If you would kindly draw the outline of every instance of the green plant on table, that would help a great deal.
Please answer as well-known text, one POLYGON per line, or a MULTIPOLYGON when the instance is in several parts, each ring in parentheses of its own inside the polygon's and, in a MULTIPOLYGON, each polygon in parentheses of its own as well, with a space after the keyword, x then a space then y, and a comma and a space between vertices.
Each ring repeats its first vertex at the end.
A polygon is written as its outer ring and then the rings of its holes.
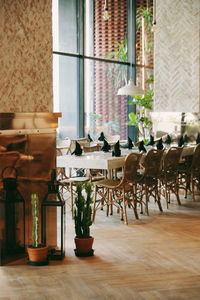
MULTIPOLYGON (((131 100, 127 103, 137 105, 138 109, 136 113, 133 112, 129 113, 128 118, 129 116, 129 121, 127 124, 130 126, 137 126, 139 130, 139 134, 144 138, 142 139, 146 139, 145 129, 147 129, 151 130, 152 124, 152 122, 149 116, 149 113, 152 109, 154 98, 153 100, 154 94, 154 90, 152 89, 148 89, 150 90, 145 90, 145 94, 143 95, 134 95, 132 100, 131 100)), ((153 75, 150 75, 148 79, 147 78, 146 83, 150 84, 153 83, 153 75)))

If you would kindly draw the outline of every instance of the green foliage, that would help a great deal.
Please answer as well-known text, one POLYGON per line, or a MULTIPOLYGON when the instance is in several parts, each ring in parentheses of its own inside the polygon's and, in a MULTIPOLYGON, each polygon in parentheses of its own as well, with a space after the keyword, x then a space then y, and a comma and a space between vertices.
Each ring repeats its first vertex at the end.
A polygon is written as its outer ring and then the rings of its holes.
POLYGON ((111 129, 110 130, 115 132, 116 133, 120 133, 120 130, 119 123, 115 121, 112 121, 104 123, 104 125, 107 129, 107 130, 111 129))
POLYGON ((149 52, 153 50, 153 46, 154 46, 152 29, 153 17, 153 7, 142 7, 138 9, 137 8, 136 17, 136 29, 139 30, 141 29, 142 23, 142 19, 144 19, 144 23, 145 35, 146 36, 145 40, 145 50, 149 51, 149 52))
POLYGON ((143 139, 144 143, 144 145, 147 145, 149 141, 149 139, 143 139))
POLYGON ((75 199, 74 219, 75 221, 75 229, 76 237, 79 238, 89 238, 90 236, 90 227, 92 224, 92 210, 91 206, 92 200, 92 195, 93 187, 91 183, 86 183, 84 184, 77 184, 76 187, 76 191, 77 195, 75 199), (86 193, 86 197, 82 195, 84 191, 86 193))
POLYGON ((94 121, 98 120, 102 118, 102 115, 93 113, 89 113, 89 116, 92 121, 94 121))
POLYGON ((132 113, 129 113, 129 122, 126 124, 130 126, 135 126, 139 123, 142 123, 144 128, 150 128, 152 124, 152 122, 149 118, 144 115, 136 114, 134 112, 130 112, 132 113))
POLYGON ((150 74, 148 79, 146 81, 147 84, 153 84, 154 82, 154 75, 152 74, 150 74))
POLYGON ((138 114, 137 116, 134 112, 130 112, 132 113, 129 113, 128 118, 129 116, 129 123, 128 121, 127 125, 132 126, 138 125, 137 124, 139 120, 138 119, 138 114))
POLYGON ((149 89, 151 90, 146 90, 144 95, 137 95, 133 96, 133 99, 127 103, 131 104, 135 104, 140 106, 144 108, 145 109, 153 110, 152 109, 153 99, 154 93, 153 89, 149 89))
POLYGON ((39 199, 37 194, 31 194, 31 198, 32 212, 32 246, 34 247, 38 247, 39 243, 39 199))
POLYGON ((127 44, 127 38, 125 37, 124 41, 120 43, 121 42, 117 43, 116 49, 117 47, 117 50, 115 50, 107 54, 106 58, 118 60, 117 61, 127 62, 127 55, 128 51, 127 44))
MULTIPOLYGON (((144 129, 145 128, 151 128, 152 124, 152 121, 144 114, 146 114, 146 110, 152 110, 153 103, 154 99, 153 98, 154 94, 154 90, 152 89, 148 90, 146 90, 144 95, 135 95, 134 94, 133 99, 128 102, 130 104, 134 104, 138 106, 139 106, 139 112, 135 114, 134 112, 129 113, 128 118, 129 116, 129 121, 127 124, 130 126, 137 126, 141 125, 143 129, 144 129)), ((146 82, 150 84, 151 83, 153 83, 153 75, 150 75, 146 82)), ((144 134, 144 130, 143 131, 143 135, 144 134)))
POLYGON ((148 28, 149 31, 151 31, 151 28, 153 20, 153 7, 142 7, 138 9, 137 8, 136 19, 136 28, 139 30, 141 26, 141 19, 144 18, 145 27, 148 28))
MULTIPOLYGON (((117 89, 118 89, 120 85, 121 87, 127 78, 127 66, 124 66, 120 64, 113 63, 112 65, 112 63, 108 65, 108 72, 107 70, 108 79, 113 81, 113 86, 117 89)), ((118 61, 127 62, 128 56, 127 39, 125 36, 124 41, 117 43, 115 47, 116 49, 107 54, 106 57, 108 59, 112 59, 118 61)))

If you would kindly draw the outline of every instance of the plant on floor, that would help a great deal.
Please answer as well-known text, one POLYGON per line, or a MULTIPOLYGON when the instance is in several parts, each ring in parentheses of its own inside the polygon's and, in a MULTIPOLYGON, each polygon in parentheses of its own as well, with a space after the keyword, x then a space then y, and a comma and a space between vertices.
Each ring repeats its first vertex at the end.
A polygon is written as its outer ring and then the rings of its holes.
POLYGON ((77 184, 76 190, 77 194, 75 201, 74 217, 75 223, 75 229, 76 237, 81 238, 89 238, 90 236, 90 227, 92 224, 92 210, 91 206, 92 200, 91 193, 92 195, 92 184, 90 183, 85 183, 84 185, 82 184, 77 184), (83 196, 83 189, 85 189, 86 195, 86 197, 83 196))
POLYGON ((37 194, 32 194, 31 196, 32 214, 32 221, 33 219, 32 226, 32 246, 34 247, 38 247, 39 243, 39 200, 37 194))
POLYGON ((93 239, 90 235, 90 227, 92 224, 92 210, 91 206, 92 202, 92 195, 93 187, 91 183, 87 183, 83 184, 77 184, 76 187, 76 193, 74 214, 75 228, 76 237, 75 238, 76 249, 75 250, 75 254, 81 256, 86 256, 93 255, 92 245, 93 243, 93 239))
POLYGON ((27 250, 28 252, 29 257, 29 261, 31 265, 42 265, 47 264, 48 247, 43 245, 39 244, 39 198, 37 194, 33 193, 34 194, 31 194, 32 217, 32 245, 28 246, 27 250))

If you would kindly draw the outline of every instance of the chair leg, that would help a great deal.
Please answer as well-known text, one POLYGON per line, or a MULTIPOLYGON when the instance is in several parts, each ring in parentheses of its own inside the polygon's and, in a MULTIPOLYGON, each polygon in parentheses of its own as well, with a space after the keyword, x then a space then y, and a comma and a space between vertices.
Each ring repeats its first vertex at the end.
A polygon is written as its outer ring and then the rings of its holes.
MULTIPOLYGON (((101 210, 103 210, 104 203, 104 199, 102 199, 101 202, 101 210)), ((101 189, 103 189, 102 193, 104 194, 104 188, 101 189)))
POLYGON ((158 189, 158 186, 156 186, 155 189, 155 195, 156 201, 158 205, 160 211, 163 212, 162 205, 161 204, 160 197, 158 189))
POLYGON ((123 188, 123 212, 124 220, 124 224, 128 225, 128 221, 126 209, 126 204, 125 195, 125 191, 123 188))
POLYGON ((145 195, 146 203, 145 207, 146 211, 146 213, 149 217, 148 205, 149 199, 149 190, 147 185, 145 183, 145 195))
POLYGON ((186 180, 185 178, 186 182, 185 194, 185 198, 187 198, 188 189, 190 191, 191 190, 190 187, 190 175, 186 173, 186 180))
POLYGON ((96 211, 96 203, 97 191, 97 187, 96 184, 94 189, 93 204, 93 218, 92 216, 93 223, 95 221, 96 211))
POLYGON ((192 178, 192 193, 193 201, 195 201, 195 184, 193 176, 192 178))
POLYGON ((110 215, 113 215, 113 194, 112 190, 108 192, 110 193, 110 199, 109 203, 110 207, 110 215))
POLYGON ((109 214, 109 210, 110 200, 110 191, 108 188, 107 191, 108 195, 107 193, 108 201, 106 205, 106 216, 110 215, 109 214))
POLYGON ((176 196, 178 204, 179 205, 181 205, 181 203, 179 195, 179 190, 177 186, 176 189, 176 196))
POLYGON ((73 190, 73 185, 70 181, 70 187, 71 201, 71 209, 72 217, 74 220, 74 205, 73 190))
POLYGON ((143 196, 143 191, 144 187, 142 184, 139 196, 140 200, 139 199, 140 205, 140 214, 143 214, 143 204, 142 200, 143 196))
POLYGON ((133 208, 136 220, 137 219, 139 219, 138 213, 137 210, 137 190, 136 186, 133 186, 133 208))
POLYGON ((165 188, 165 197, 167 208, 168 210, 169 206, 169 198, 168 200, 169 196, 168 190, 167 183, 164 184, 165 188))

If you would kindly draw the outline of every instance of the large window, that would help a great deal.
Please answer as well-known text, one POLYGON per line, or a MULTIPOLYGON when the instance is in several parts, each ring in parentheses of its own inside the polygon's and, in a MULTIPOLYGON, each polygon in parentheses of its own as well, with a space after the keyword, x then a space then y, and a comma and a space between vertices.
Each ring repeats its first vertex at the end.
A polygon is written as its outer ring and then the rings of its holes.
POLYGON ((108 6, 109 20, 104 20, 103 16, 105 0, 96 1, 90 0, 53 0, 53 42, 54 64, 54 110, 62 112, 62 116, 59 126, 59 138, 83 136, 89 133, 95 139, 102 130, 108 135, 119 133, 124 140, 128 136, 127 120, 128 108, 127 101, 127 97, 117 97, 117 90, 126 83, 128 77, 134 75, 135 31, 133 30, 135 15, 135 0, 124 0, 108 1, 108 6))

